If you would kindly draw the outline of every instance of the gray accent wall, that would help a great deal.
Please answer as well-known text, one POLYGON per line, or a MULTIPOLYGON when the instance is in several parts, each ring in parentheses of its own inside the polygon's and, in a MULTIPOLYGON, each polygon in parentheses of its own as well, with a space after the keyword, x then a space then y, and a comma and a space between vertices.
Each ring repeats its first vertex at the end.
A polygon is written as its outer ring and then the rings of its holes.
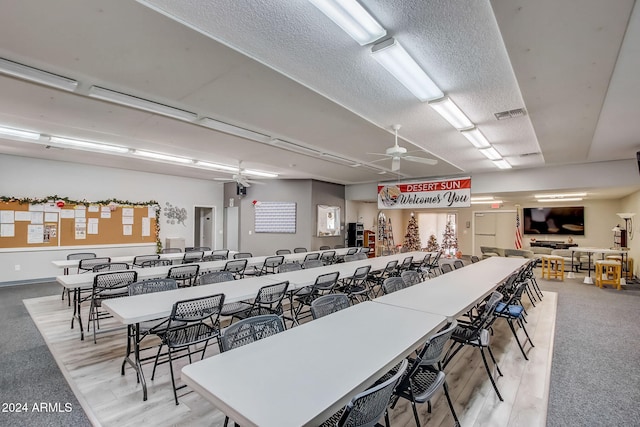
MULTIPOLYGON (((341 208, 341 221, 343 226, 345 221, 344 186, 317 181, 307 180, 278 180, 262 180, 260 185, 253 185, 247 189, 247 195, 239 199, 240 213, 240 250, 250 252, 254 255, 273 255, 279 249, 288 249, 292 250, 297 247, 304 247, 310 250, 317 250, 322 245, 333 246, 344 243, 344 234, 340 236, 327 238, 316 238, 316 225, 317 205, 321 204, 337 206, 341 208), (296 233, 255 233, 254 226, 255 217, 253 200, 261 202, 296 202, 296 233)), ((225 203, 228 204, 232 195, 230 187, 225 193, 225 203)), ((235 198, 234 205, 239 200, 235 198)))

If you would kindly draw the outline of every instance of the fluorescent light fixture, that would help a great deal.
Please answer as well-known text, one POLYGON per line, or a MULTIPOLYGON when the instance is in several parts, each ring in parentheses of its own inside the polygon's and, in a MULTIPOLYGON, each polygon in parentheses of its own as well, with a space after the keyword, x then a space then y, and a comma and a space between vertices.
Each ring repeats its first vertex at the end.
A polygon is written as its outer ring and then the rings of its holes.
POLYGON ((375 41, 386 35, 386 31, 356 0, 308 0, 314 5, 362 46, 366 45, 375 41))
POLYGON ((503 202, 503 200, 472 200, 471 199, 470 204, 474 205, 475 204, 502 204, 503 202))
POLYGON ((259 171, 247 169, 245 169, 241 172, 246 175, 261 177, 270 178, 275 178, 279 176, 278 174, 274 173, 259 171))
POLYGON ((40 138, 41 134, 39 133, 28 131, 16 129, 0 126, 0 135, 4 135, 22 138, 26 139, 37 140, 40 138))
POLYGON ((187 121, 192 121, 197 119, 197 114, 141 98, 115 91, 96 86, 91 86, 88 95, 93 98, 115 103, 142 110, 170 117, 187 121))
POLYGON ((556 198, 556 199, 570 197, 584 197, 588 194, 584 192, 580 193, 570 193, 548 194, 537 194, 533 196, 538 199, 541 198, 545 198, 549 199, 556 198))
POLYGON ((491 160, 500 160, 503 158, 502 157, 498 151, 493 147, 489 147, 489 148, 479 150, 484 156, 491 160))
POLYGON ((179 157, 166 154, 152 152, 141 150, 135 150, 134 154, 139 156, 157 160, 186 164, 193 164, 192 160, 187 158, 179 157))
POLYGON ((393 37, 386 40, 373 46, 371 50, 373 58, 377 61, 421 101, 427 101, 442 98, 444 94, 424 71, 397 41, 393 37))
POLYGON ((236 167, 220 164, 197 160, 194 164, 197 166, 200 166, 206 168, 221 170, 223 171, 238 172, 238 167, 236 167))
POLYGON ((271 140, 271 144, 278 147, 301 154, 312 156, 318 156, 322 155, 322 152, 318 150, 298 144, 278 139, 271 140))
POLYGON ((323 158, 336 162, 352 166, 357 163, 355 161, 338 156, 332 154, 326 153, 322 153, 321 156, 323 158))
POLYGON ((78 84, 76 80, 71 79, 55 74, 15 62, 0 58, 0 73, 23 79, 64 90, 73 91, 77 88, 78 84))
POLYGON ((480 131, 479 129, 474 127, 473 129, 465 130, 461 131, 461 134, 471 142, 473 146, 479 149, 488 148, 491 146, 489 142, 486 138, 480 131))
POLYGON ((461 130, 473 127, 474 125, 470 120, 449 97, 444 97, 444 98, 430 102, 428 104, 456 129, 461 130))
POLYGON ((583 200, 583 199, 579 197, 574 197, 576 198, 559 198, 543 199, 539 199, 536 201, 541 202, 558 202, 575 201, 579 201, 583 200))
POLYGON ((83 150, 94 151, 101 151, 113 153, 120 153, 122 154, 127 153, 131 150, 127 147, 117 146, 113 145, 94 142, 67 138, 62 137, 50 136, 49 139, 50 142, 57 145, 61 145, 83 150))
POLYGON ((501 159, 499 160, 495 160, 493 161, 494 165, 501 169, 511 169, 512 167, 505 159, 501 159))
POLYGON ((495 197, 491 196, 479 196, 477 197, 472 197, 470 198, 471 202, 478 201, 478 202, 483 201, 493 201, 495 197))
POLYGON ((205 127, 236 136, 255 141, 265 143, 270 142, 270 137, 266 135, 243 128, 206 117, 198 121, 199 124, 205 127))

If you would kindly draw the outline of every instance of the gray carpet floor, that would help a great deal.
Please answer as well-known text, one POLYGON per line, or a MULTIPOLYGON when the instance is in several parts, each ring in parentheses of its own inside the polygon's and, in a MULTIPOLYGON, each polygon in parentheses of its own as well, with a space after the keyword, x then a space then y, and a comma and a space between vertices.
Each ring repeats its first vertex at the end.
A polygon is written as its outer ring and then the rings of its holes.
POLYGON ((84 412, 64 377, 22 302, 25 299, 55 294, 60 294, 61 286, 52 282, 6 287, 0 287, 0 326, 2 330, 2 338, 0 342, 0 359, 2 363, 0 373, 0 426, 6 427, 19 426, 87 426, 91 425, 84 412))
MULTIPOLYGON (((542 289, 559 293, 547 423, 548 427, 597 426, 640 426, 640 332, 638 316, 640 312, 640 285, 629 285, 624 292, 582 284, 580 279, 568 280, 561 282, 537 280, 542 289)), ((23 299, 60 294, 60 286, 54 283, 0 287, 0 324, 4 333, 0 345, 0 356, 2 363, 0 374, 0 394, 3 406, 0 410, 0 426, 86 426, 90 423, 57 366, 44 341, 22 303, 23 299), (11 403, 28 406, 26 412, 5 412, 11 403), (33 411, 44 402, 49 412, 33 411)))
POLYGON ((547 427, 598 426, 640 426, 640 301, 640 285, 631 284, 621 291, 610 288, 599 289, 593 285, 583 284, 582 277, 576 279, 567 279, 563 282, 537 280, 542 289, 558 293, 558 307, 552 365, 547 427))

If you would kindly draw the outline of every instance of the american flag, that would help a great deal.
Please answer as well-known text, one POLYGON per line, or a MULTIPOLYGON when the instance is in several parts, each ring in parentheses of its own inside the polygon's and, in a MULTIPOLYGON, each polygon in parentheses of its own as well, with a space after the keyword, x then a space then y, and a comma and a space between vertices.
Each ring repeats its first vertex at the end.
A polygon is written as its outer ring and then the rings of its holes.
POLYGON ((516 212, 516 220, 515 241, 515 248, 517 249, 521 249, 522 247, 522 242, 521 225, 520 223, 519 208, 516 212))

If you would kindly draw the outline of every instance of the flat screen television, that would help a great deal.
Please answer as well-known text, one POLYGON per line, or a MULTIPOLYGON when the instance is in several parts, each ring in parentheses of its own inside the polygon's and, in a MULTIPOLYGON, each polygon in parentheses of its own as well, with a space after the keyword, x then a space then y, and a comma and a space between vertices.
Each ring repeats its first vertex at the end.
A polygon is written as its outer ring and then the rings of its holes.
POLYGON ((541 207, 523 208, 524 234, 540 234, 563 235, 584 235, 584 206, 578 206, 576 207, 541 207))

